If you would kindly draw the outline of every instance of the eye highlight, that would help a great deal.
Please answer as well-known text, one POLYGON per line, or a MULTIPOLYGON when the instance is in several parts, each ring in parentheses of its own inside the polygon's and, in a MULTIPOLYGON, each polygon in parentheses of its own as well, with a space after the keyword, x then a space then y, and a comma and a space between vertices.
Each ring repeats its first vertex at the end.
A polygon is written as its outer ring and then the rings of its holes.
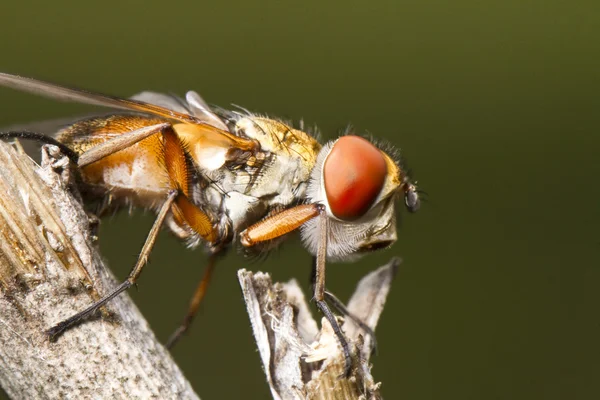
POLYGON ((357 136, 343 136, 334 144, 324 163, 323 172, 325 192, 331 211, 337 218, 347 221, 355 220, 363 216, 370 208, 383 188, 387 174, 387 164, 381 151, 367 140, 357 136))

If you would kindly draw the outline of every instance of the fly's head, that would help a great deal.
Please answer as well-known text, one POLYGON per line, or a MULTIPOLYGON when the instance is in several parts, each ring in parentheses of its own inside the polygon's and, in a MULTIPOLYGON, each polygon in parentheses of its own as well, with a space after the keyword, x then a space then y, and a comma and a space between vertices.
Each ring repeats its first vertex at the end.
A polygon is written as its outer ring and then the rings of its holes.
MULTIPOLYGON (((365 138, 349 135, 325 145, 319 154, 315 167, 312 172, 308 190, 308 200, 325 205, 328 218, 328 259, 351 260, 364 253, 388 247, 397 240, 395 203, 401 197, 409 212, 416 212, 420 206, 419 194, 416 186, 397 162, 365 138)), ((318 222, 310 221, 303 226, 302 233, 303 241, 314 255, 318 246, 318 222)))

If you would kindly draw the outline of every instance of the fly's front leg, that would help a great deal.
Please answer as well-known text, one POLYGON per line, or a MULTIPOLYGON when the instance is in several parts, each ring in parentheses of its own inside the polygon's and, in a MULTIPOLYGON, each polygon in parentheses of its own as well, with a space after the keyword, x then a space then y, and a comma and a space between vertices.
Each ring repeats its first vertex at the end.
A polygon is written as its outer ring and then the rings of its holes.
MULTIPOLYGON (((372 329, 358 317, 349 311, 344 303, 340 300, 332 293, 325 289, 324 294, 327 303, 331 305, 339 314, 349 318, 365 332, 365 334, 370 336, 372 341, 372 353, 377 353, 377 342, 374 330, 372 329)), ((313 257, 310 280, 310 284, 313 291, 315 290, 317 269, 316 257, 313 257)))
POLYGON ((352 360, 349 345, 335 317, 329 308, 325 300, 325 271, 327 250, 328 220, 324 209, 319 215, 319 242, 315 259, 315 269, 314 298, 317 306, 327 319, 331 325, 334 332, 341 346, 344 355, 345 363, 344 371, 342 376, 348 377, 350 373, 352 364, 352 360))
POLYGON ((332 305, 335 310, 339 313, 349 318, 357 325, 361 328, 366 335, 370 336, 372 345, 372 349, 371 353, 377 353, 378 346, 374 330, 370 327, 358 317, 349 311, 343 302, 337 298, 334 294, 326 290, 324 293, 328 303, 332 305))
POLYGON ((280 213, 267 218, 245 230, 241 235, 242 246, 249 247, 258 243, 276 238, 299 228, 302 224, 315 217, 319 219, 319 243, 315 260, 314 300, 317 306, 329 322, 342 348, 345 360, 344 376, 348 376, 351 370, 352 360, 348 343, 336 319, 325 300, 325 270, 327 250, 328 218, 324 206, 319 204, 307 204, 298 206, 285 210, 280 213))
POLYGON ((245 247, 251 247, 256 244, 277 238, 298 229, 302 224, 315 217, 325 210, 321 204, 306 204, 287 209, 275 215, 268 217, 249 227, 244 231, 240 235, 241 244, 245 247))

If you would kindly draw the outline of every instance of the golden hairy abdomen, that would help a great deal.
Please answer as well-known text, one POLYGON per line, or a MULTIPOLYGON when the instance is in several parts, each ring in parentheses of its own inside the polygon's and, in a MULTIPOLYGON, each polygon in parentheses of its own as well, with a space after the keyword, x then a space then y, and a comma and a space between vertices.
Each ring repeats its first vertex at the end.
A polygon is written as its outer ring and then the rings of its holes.
MULTIPOLYGON (((163 166, 162 147, 162 138, 161 134, 155 134, 129 147, 82 168, 82 179, 86 184, 107 190, 114 198, 125 197, 143 206, 149 206, 163 200, 169 188, 168 176, 163 166)), ((144 127, 168 122, 161 118, 132 115, 110 115, 112 116, 94 118, 78 122, 60 131, 57 136, 58 140, 69 146, 75 151, 80 154, 99 144, 116 136, 144 127)))

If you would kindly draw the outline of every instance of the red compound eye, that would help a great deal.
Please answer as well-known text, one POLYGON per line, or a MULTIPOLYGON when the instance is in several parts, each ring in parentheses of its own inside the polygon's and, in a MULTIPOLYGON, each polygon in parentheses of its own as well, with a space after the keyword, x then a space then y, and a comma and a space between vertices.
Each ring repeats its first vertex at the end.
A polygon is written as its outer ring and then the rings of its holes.
POLYGON ((356 136, 343 136, 333 146, 324 164, 323 173, 325 190, 331 211, 339 219, 350 221, 361 217, 368 211, 382 189, 384 184, 387 172, 387 166, 382 152, 367 140, 356 136))

